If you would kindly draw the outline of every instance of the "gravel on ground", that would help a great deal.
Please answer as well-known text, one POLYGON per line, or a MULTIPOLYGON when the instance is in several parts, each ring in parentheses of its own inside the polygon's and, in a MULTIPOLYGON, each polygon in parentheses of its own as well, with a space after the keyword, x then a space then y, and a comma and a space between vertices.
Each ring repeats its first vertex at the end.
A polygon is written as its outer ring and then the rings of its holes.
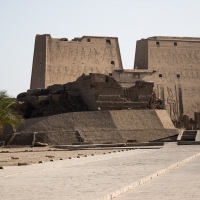
POLYGON ((78 150, 58 149, 50 146, 44 147, 37 147, 23 146, 25 147, 20 146, 20 147, 0 148, 0 166, 15 166, 19 164, 17 163, 24 163, 28 165, 30 164, 39 163, 39 161, 49 162, 58 160, 63 159, 63 160, 68 159, 70 158, 68 157, 74 158, 78 156, 83 157, 87 155, 89 156, 93 154, 103 154, 111 152, 117 150, 107 149, 103 149, 83 150, 78 150))

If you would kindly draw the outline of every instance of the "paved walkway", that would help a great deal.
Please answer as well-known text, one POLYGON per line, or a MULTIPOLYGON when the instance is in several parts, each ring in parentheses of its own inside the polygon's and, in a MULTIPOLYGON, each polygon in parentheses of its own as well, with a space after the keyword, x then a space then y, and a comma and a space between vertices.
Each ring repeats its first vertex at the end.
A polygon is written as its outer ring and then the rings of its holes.
MULTIPOLYGON (((73 199, 78 200, 85 199, 90 200, 99 199, 104 196, 113 192, 160 170, 170 166, 196 154, 200 153, 200 146, 179 146, 172 144, 170 144, 161 149, 144 149, 132 150, 103 155, 99 155, 65 160, 40 164, 36 164, 28 166, 18 166, 8 167, 4 170, 0 170, 0 200, 43 199, 58 199, 71 200, 73 199)), ((177 170, 181 167, 178 167, 177 170)), ((143 185, 138 186, 142 187, 143 185)))
POLYGON ((195 200, 200 199, 200 158, 197 158, 192 161, 185 164, 154 179, 142 185, 119 196, 116 200, 154 200, 158 199, 167 200, 195 200))

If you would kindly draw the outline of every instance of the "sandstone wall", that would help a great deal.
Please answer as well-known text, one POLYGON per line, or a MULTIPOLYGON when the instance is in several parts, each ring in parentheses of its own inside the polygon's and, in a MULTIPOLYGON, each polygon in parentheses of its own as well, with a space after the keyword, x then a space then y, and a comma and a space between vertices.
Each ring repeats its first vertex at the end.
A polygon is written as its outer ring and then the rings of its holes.
POLYGON ((48 34, 44 35, 37 35, 35 41, 35 48, 34 53, 32 74, 31 83, 31 89, 41 88, 45 88, 51 85, 58 84, 62 84, 74 81, 83 74, 96 73, 109 74, 115 69, 123 69, 122 64, 118 41, 117 37, 102 37, 84 36, 81 38, 74 38, 71 42, 66 38, 57 39, 52 37, 48 34))
POLYGON ((186 115, 190 118, 194 118, 194 112, 200 112, 200 45, 200 38, 194 38, 160 37, 151 37, 153 38, 143 39, 137 42, 137 47, 136 51, 135 64, 139 69, 149 69, 157 71, 150 76, 143 78, 143 80, 148 81, 154 81, 154 89, 156 90, 157 96, 165 101, 166 108, 171 117, 172 120, 175 120, 179 118, 179 116, 186 115), (142 60, 142 65, 138 64, 139 60, 142 60), (147 43, 148 41, 148 45, 144 46, 143 43, 147 43), (148 58, 145 56, 148 50, 148 58))
POLYGON ((47 64, 46 61, 46 35, 40 35, 42 36, 37 35, 35 39, 34 55, 33 60, 32 66, 31 83, 30 87, 31 89, 40 88, 45 88, 46 71, 45 69, 47 64))

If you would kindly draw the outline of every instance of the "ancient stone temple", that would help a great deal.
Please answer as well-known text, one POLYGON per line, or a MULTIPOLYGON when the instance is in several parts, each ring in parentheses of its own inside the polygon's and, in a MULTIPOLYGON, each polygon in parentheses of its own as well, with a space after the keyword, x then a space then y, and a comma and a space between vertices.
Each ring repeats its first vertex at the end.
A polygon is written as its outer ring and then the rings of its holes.
POLYGON ((186 115, 190 118, 194 118, 194 112, 200 112, 200 38, 176 37, 151 37, 137 41, 135 57, 135 62, 134 66, 135 70, 140 69, 152 70, 155 72, 150 76, 143 77, 142 79, 148 81, 154 81, 154 88, 159 98, 163 99, 167 110, 172 120, 179 120, 180 116, 186 115))
MULTIPOLYGON (((144 81, 154 83, 154 90, 155 98, 162 102, 162 108, 166 109, 173 121, 180 122, 187 124, 200 121, 200 38, 176 37, 163 37, 157 36, 137 41, 136 48, 134 68, 131 70, 123 69, 118 41, 117 37, 104 37, 84 36, 80 38, 75 38, 69 42, 67 38, 56 39, 51 37, 48 33, 44 35, 36 35, 31 82, 31 89, 41 88, 45 89, 52 85, 61 84, 61 85, 76 81, 80 76, 84 75, 95 74, 111 76, 120 84, 121 88, 126 94, 126 99, 131 99, 130 87, 134 87, 137 81, 144 81)), ((110 109, 112 104, 112 109, 118 109, 118 105, 116 95, 121 101, 124 97, 121 93, 111 96, 116 91, 110 86, 110 93, 105 93, 109 89, 101 87, 101 92, 95 95, 95 100, 97 103, 104 101, 102 104, 104 108, 110 109), (104 106, 109 97, 109 106, 104 106)), ((89 97, 86 92, 80 95, 86 101, 89 97)), ((85 83, 79 88, 88 86, 85 83)), ((88 79, 88 84, 92 85, 89 81, 93 80, 88 79)), ((92 107, 89 102, 88 108, 92 107)), ((96 88, 95 91, 100 90, 96 88)))
POLYGON ((30 89, 41 88, 46 88, 51 85, 58 84, 62 84, 75 81, 78 77, 82 75, 83 73, 87 75, 90 73, 99 73, 109 75, 113 70, 118 69, 123 69, 118 41, 118 38, 114 37, 104 37, 84 36, 81 38, 75 38, 70 41, 66 38, 57 39, 53 38, 48 34, 43 35, 36 35, 35 41, 35 45, 32 71, 31 84, 30 89))

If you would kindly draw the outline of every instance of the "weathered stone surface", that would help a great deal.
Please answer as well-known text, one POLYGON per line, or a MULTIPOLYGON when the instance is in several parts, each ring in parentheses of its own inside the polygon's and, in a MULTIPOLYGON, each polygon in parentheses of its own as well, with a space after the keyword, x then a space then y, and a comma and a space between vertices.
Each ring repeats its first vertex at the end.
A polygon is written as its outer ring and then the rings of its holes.
POLYGON ((157 96, 165 101, 165 106, 172 120, 181 121, 181 116, 186 115, 190 118, 194 118, 194 112, 199 112, 200 110, 200 65, 199 66, 200 60, 199 54, 200 48, 200 38, 178 37, 164 37, 157 36, 137 41, 134 68, 141 70, 154 70, 155 72, 151 76, 141 77, 142 80, 150 81, 154 81, 154 88, 156 91, 157 96))
POLYGON ((118 38, 114 37, 104 37, 84 36, 81 38, 74 38, 71 42, 66 39, 59 39, 53 38, 48 34, 43 35, 36 35, 32 72, 31 83, 31 89, 40 88, 46 88, 51 85, 58 84, 62 84, 74 81, 83 74, 96 73, 100 73, 107 74, 111 73, 115 69, 122 69, 122 65, 118 41, 118 38))
MULTIPOLYGON (((161 107, 166 109, 172 120, 178 123, 177 127, 185 127, 191 129, 190 124, 195 125, 195 129, 199 127, 200 123, 194 114, 200 111, 199 95, 200 93, 199 80, 200 69, 199 65, 200 61, 199 55, 200 47, 200 38, 182 37, 163 37, 157 36, 137 41, 135 59, 134 70, 123 70, 118 41, 117 37, 100 37, 84 36, 81 38, 74 38, 71 42, 66 38, 57 39, 53 38, 48 34, 36 36, 33 63, 31 83, 31 89, 29 92, 31 104, 24 104, 24 110, 30 110, 25 115, 29 117, 35 117, 68 112, 68 110, 61 111, 58 107, 56 111, 43 111, 32 113, 41 101, 42 102, 49 91, 51 92, 65 89, 62 84, 70 83, 75 80, 83 74, 88 75, 91 73, 99 73, 112 76, 123 88, 123 92, 119 91, 117 86, 114 91, 111 84, 112 94, 102 94, 109 89, 109 84, 103 84, 110 80, 104 76, 95 77, 95 84, 87 85, 90 81, 86 77, 84 81, 89 88, 82 88, 81 96, 89 107, 90 110, 96 110, 97 106, 106 110, 112 110, 131 107, 134 109, 138 109, 146 106, 141 102, 130 106, 130 99, 136 97, 129 94, 132 86, 135 86, 136 81, 141 80, 155 83, 154 88, 155 92, 160 104, 153 108, 161 107), (188 123, 184 120, 187 115, 188 123), (86 95, 88 90, 89 96, 86 95), (122 97, 124 92, 125 98, 122 97), (44 115, 40 113, 48 113, 44 115), (94 97, 96 102, 94 104, 94 97)), ((27 98, 26 94, 22 93, 17 97, 23 101, 27 98)), ((59 95, 53 95, 53 100, 58 103, 59 95)), ((142 93, 138 99, 143 99, 142 93)), ((71 108, 72 113, 74 108, 71 108)))
POLYGON ((68 112, 72 112, 83 111, 87 110, 87 105, 85 104, 77 91, 56 90, 56 87, 52 86, 47 90, 44 91, 48 91, 47 93, 41 92, 43 90, 35 90, 38 91, 32 90, 32 93, 28 92, 21 97, 21 95, 18 95, 17 99, 19 103, 18 106, 19 111, 22 113, 25 118, 29 118, 46 116, 63 113, 68 112))
POLYGON ((22 138, 24 139, 26 144, 28 144, 28 140, 32 145, 32 140, 29 139, 31 133, 35 133, 35 138, 36 142, 39 142, 51 144, 71 144, 74 142, 80 142, 97 144, 104 143, 125 143, 128 141, 132 140, 136 142, 146 142, 163 138, 169 137, 174 135, 178 135, 178 131, 174 127, 166 111, 164 110, 122 110, 118 111, 99 111, 66 113, 64 114, 54 115, 47 117, 35 118, 26 120, 24 125, 19 128, 15 138, 12 139, 11 145, 23 143, 22 138), (18 137, 21 133, 24 137, 18 137))
POLYGON ((72 83, 68 83, 64 86, 68 90, 78 90, 84 102, 86 103, 89 110, 98 110, 99 107, 101 111, 102 110, 118 110, 130 108, 131 109, 146 109, 150 98, 152 94, 153 90, 153 83, 151 82, 140 81, 136 81, 135 85, 128 88, 123 88, 113 77, 102 74, 91 74, 87 76, 85 74, 78 78, 76 82, 72 83))
POLYGON ((150 99, 152 95, 153 87, 153 82, 138 81, 135 82, 135 86, 132 86, 128 88, 123 88, 113 77, 103 74, 91 74, 89 75, 83 75, 78 78, 75 82, 68 83, 63 85, 53 85, 43 90, 39 89, 33 90, 29 90, 26 95, 24 92, 22 96, 18 94, 18 101, 25 101, 19 104, 19 109, 26 119, 27 118, 40 117, 69 112, 85 111, 90 110, 92 111, 97 110, 110 110, 133 109, 146 109, 148 105, 150 99))

